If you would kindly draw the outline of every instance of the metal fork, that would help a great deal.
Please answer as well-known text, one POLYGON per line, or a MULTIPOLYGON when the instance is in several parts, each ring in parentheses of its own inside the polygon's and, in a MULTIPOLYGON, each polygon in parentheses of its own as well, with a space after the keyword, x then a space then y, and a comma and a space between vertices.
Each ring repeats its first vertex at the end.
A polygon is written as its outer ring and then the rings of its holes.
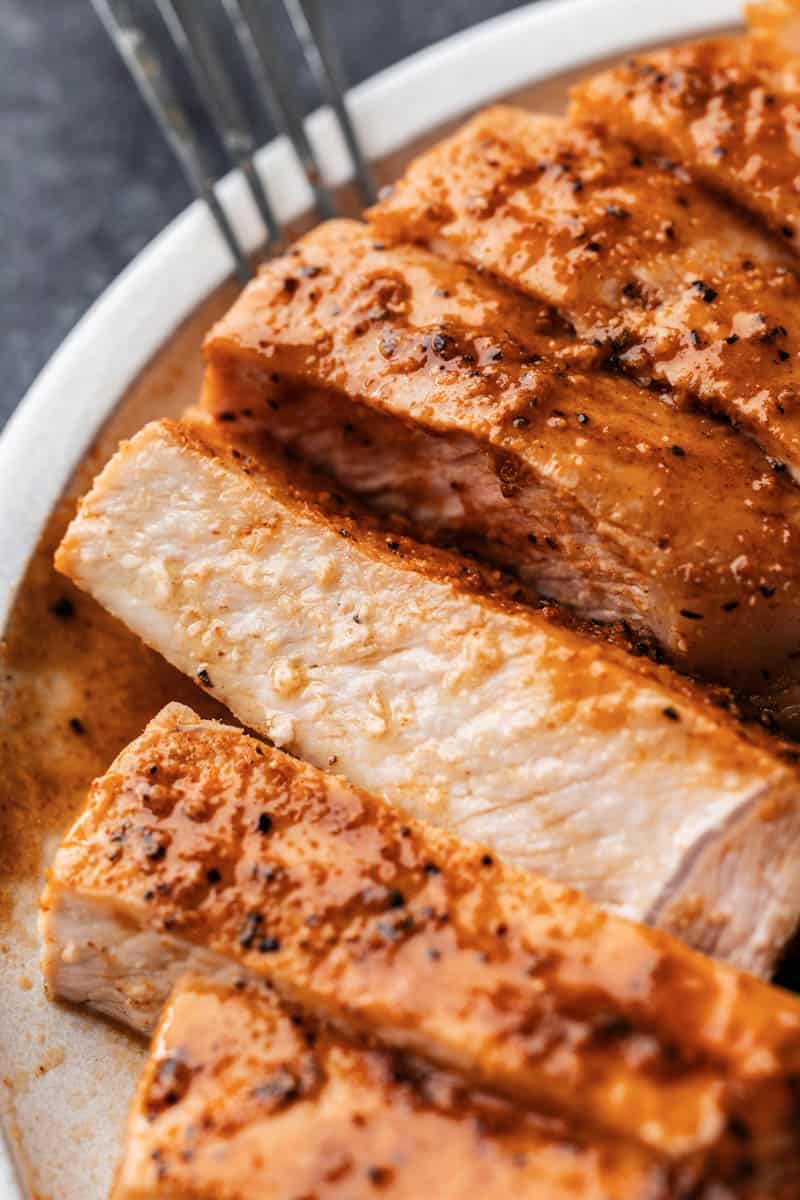
MULTIPOLYGON (((238 275, 245 281, 252 276, 252 266, 217 192, 216 182, 203 141, 174 85, 161 55, 129 0, 91 0, 95 8, 176 157, 195 195, 206 203, 232 255, 238 275)), ((263 223, 267 243, 280 244, 282 232, 254 159, 258 144, 254 126, 216 38, 211 20, 210 0, 154 0, 163 21, 188 68, 197 91, 231 165, 242 172, 263 223)), ((316 213, 323 219, 336 212, 335 196, 325 182, 305 127, 302 107, 283 67, 283 50, 278 44, 270 14, 271 0, 220 0, 260 98, 275 127, 289 138, 311 189, 316 213)), ((376 194, 373 178, 347 109, 342 69, 331 32, 324 17, 324 0, 280 0, 320 93, 333 111, 351 158, 354 179, 363 203, 373 203, 376 194)))

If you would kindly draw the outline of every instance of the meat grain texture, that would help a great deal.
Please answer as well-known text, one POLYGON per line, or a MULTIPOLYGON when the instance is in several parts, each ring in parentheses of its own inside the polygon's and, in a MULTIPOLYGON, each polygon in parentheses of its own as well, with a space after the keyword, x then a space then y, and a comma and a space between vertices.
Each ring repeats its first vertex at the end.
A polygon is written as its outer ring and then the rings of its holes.
POLYGON ((764 675, 787 668, 800 638, 800 493, 786 474, 776 473, 756 445, 713 417, 673 407, 623 377, 601 372, 599 351, 570 336, 546 305, 494 284, 483 275, 414 246, 383 246, 363 223, 336 221, 317 227, 281 258, 268 263, 206 340, 206 406, 225 427, 264 431, 301 457, 325 469, 378 512, 405 515, 427 536, 451 541, 507 568, 583 617, 606 622, 624 621, 646 639, 654 639, 679 666, 751 694, 765 691, 764 675))
POLYGON ((800 904, 797 770, 771 738, 746 728, 689 682, 565 621, 559 613, 518 603, 515 591, 466 560, 426 547, 344 512, 323 480, 302 477, 297 465, 206 442, 196 430, 164 422, 152 424, 119 450, 84 501, 58 552, 57 565, 139 635, 228 706, 240 721, 319 767, 329 766, 408 811, 473 841, 487 842, 511 861, 571 883, 614 911, 678 932, 691 944, 758 972, 769 973, 795 927, 800 904))

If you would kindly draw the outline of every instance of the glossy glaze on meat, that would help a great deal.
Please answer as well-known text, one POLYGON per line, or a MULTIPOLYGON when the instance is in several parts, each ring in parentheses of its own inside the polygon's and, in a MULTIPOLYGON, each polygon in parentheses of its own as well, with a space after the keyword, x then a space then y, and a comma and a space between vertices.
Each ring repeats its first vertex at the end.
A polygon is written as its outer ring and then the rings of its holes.
POLYGON ((452 136, 415 160, 389 197, 372 212, 372 227, 382 240, 419 240, 444 253, 485 268, 508 284, 551 303, 574 324, 581 337, 605 349, 612 362, 644 384, 667 389, 665 403, 699 404, 724 416, 751 435, 774 460, 775 468, 800 474, 800 290, 793 253, 688 179, 682 168, 645 155, 603 134, 601 127, 580 126, 506 107, 495 107, 480 114, 452 136))
POLYGON ((748 27, 748 40, 756 45, 759 54, 768 56, 771 61, 781 65, 785 71, 787 80, 798 78, 800 50, 800 3, 796 0, 756 0, 743 5, 748 27))
POLYGON ((305 476, 297 463, 208 442, 207 432, 159 421, 122 446, 85 499, 58 552, 57 566, 175 665, 200 682, 245 724, 318 766, 334 763, 350 781, 470 840, 489 843, 518 864, 561 878, 618 912, 674 930, 698 947, 758 972, 769 973, 796 926, 800 909, 800 866, 795 849, 800 832, 796 756, 760 730, 746 727, 689 681, 573 624, 552 607, 537 610, 514 599, 519 590, 468 561, 422 545, 344 510, 324 478, 305 476))
POLYGON ((234 1200, 288 1200, 311 1196, 318 1200, 417 1200, 422 1195, 444 1200, 530 1198, 534 1200, 668 1200, 675 1195, 667 1169, 650 1154, 629 1144, 588 1136, 468 1085, 459 1077, 401 1053, 369 1048, 286 1008, 260 986, 225 986, 189 977, 178 984, 164 1012, 130 1112, 125 1147, 112 1200, 234 1200))
POLYGON ((382 247, 360 223, 338 221, 319 226, 282 258, 268 264, 207 338, 206 404, 224 424, 265 430, 381 511, 408 515, 428 536, 446 537, 513 570, 544 593, 591 619, 624 622, 663 645, 673 662, 750 694, 760 692, 800 644, 800 491, 754 445, 719 421, 668 406, 626 379, 591 371, 593 351, 559 331, 545 306, 494 285, 476 272, 410 246, 382 247))
POLYGON ((571 114, 576 119, 598 122, 613 135, 620 136, 642 149, 663 154, 681 164, 695 179, 720 192, 761 219, 795 252, 800 248, 800 115, 794 92, 781 90, 788 84, 783 71, 770 60, 760 57, 754 45, 742 37, 707 41, 634 57, 614 69, 591 76, 574 90, 571 114))
POLYGON ((266 982, 290 1003, 394 1049, 416 1053, 478 1085, 596 1131, 630 1139, 706 1180, 797 1183, 800 1154, 796 1088, 800 1064, 800 1000, 693 952, 664 934, 606 916, 571 890, 504 865, 493 854, 410 820, 392 806, 267 747, 239 730, 202 720, 175 704, 162 712, 94 785, 87 808, 57 853, 42 902, 43 970, 52 994, 89 1004, 142 1030, 152 1029, 176 977, 187 969, 235 980, 238 972, 266 982))

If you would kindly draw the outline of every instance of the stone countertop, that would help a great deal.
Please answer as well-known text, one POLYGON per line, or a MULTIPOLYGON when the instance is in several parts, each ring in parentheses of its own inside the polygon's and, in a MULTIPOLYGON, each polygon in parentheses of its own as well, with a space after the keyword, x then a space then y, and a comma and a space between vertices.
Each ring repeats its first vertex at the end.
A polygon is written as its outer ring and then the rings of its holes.
MULTIPOLYGON (((5 249, 0 264, 1 365, 0 428, 4 424, 34 377, 82 313, 144 245, 191 200, 188 188, 87 0, 0 0, 0 221, 5 249)), ((328 0, 349 82, 355 83, 412 52, 476 22, 520 6, 520 0, 407 0, 394 4, 357 0, 328 0)), ((308 109, 318 102, 310 82, 304 94, 308 109)), ((152 8, 152 0, 134 0, 139 12, 152 8)), ((263 137, 271 132, 264 120, 263 137)))

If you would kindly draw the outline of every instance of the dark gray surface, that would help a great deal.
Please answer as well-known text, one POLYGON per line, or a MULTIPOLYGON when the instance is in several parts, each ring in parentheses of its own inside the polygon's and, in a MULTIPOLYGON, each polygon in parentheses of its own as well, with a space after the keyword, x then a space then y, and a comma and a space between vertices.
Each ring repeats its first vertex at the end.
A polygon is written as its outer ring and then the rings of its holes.
MULTIPOLYGON (((189 201, 189 191, 87 0, 0 0, 0 224, 4 242, 0 266, 0 379, 0 427, 5 422, 32 379, 80 315, 136 253, 189 201)), ((519 7, 521 0, 328 0, 350 83, 356 82, 408 54, 477 21, 519 7)), ((307 108, 317 103, 312 86, 305 86, 307 108)), ((136 0, 142 12, 152 7, 152 0, 136 0)))

